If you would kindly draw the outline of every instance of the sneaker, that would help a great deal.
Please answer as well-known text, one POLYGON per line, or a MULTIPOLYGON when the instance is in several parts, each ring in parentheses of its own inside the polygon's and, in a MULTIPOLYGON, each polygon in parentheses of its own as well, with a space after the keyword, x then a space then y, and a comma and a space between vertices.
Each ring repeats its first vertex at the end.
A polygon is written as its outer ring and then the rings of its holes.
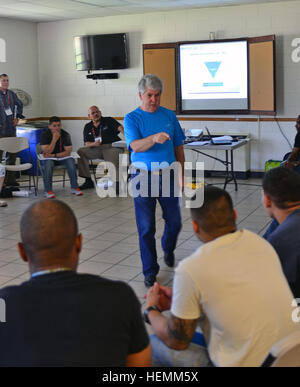
POLYGON ((92 180, 90 179, 86 179, 86 181, 79 187, 81 191, 82 190, 94 188, 94 184, 92 180))
POLYGON ((145 276, 144 283, 147 288, 148 288, 152 287, 156 281, 156 277, 155 275, 151 275, 146 277, 145 276))
POLYGON ((165 264, 169 267, 174 267, 175 257, 173 252, 168 254, 165 253, 164 256, 164 260, 165 264))
POLYGON ((0 207, 6 207, 7 205, 8 204, 4 201, 0 201, 0 207))
POLYGON ((78 196, 82 196, 83 194, 78 186, 77 188, 73 189, 72 190, 72 194, 78 196))
POLYGON ((54 199, 55 197, 54 193, 52 191, 49 191, 45 192, 44 196, 49 199, 54 199))

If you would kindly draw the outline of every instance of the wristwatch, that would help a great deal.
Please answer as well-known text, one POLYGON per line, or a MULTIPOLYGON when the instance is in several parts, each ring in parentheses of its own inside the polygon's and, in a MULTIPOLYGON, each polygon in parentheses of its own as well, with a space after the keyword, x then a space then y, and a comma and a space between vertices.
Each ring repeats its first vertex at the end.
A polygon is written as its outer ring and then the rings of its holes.
POLYGON ((151 310, 155 310, 161 313, 161 310, 156 306, 151 306, 147 308, 146 308, 144 312, 144 321, 149 324, 151 325, 151 323, 148 317, 148 315, 151 310))

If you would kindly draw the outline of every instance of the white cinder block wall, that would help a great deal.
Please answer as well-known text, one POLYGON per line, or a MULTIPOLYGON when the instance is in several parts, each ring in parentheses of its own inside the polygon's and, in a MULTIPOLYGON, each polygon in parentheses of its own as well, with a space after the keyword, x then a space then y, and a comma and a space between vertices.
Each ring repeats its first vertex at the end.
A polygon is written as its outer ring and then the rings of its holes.
MULTIPOLYGON (((217 38, 253 37, 272 34, 276 34, 277 88, 277 108, 279 117, 296 117, 300 112, 300 63, 294 63, 291 58, 293 39, 300 37, 300 1, 284 1, 280 3, 272 3, 210 8, 132 15, 42 23, 37 24, 38 50, 35 46, 36 36, 35 23, 29 23, 4 20, 0 25, 0 32, 14 43, 13 60, 9 59, 9 69, 0 62, 0 69, 9 72, 13 81, 12 86, 21 88, 32 93, 35 100, 30 112, 34 116, 46 116, 55 114, 62 116, 86 116, 88 107, 96 103, 102 110, 104 115, 123 116, 139 104, 137 93, 137 83, 143 72, 142 53, 142 44, 208 39, 210 31, 214 31, 217 38), (129 34, 130 69, 120 70, 120 79, 95 82, 86 78, 86 72, 77 72, 75 68, 73 45, 73 37, 77 35, 125 32, 129 34), (40 109, 37 115, 39 94, 35 85, 38 80, 37 71, 37 55, 38 59, 40 90, 40 109)), ((237 117, 237 122, 209 122, 209 127, 216 132, 237 132, 250 133, 253 140, 251 144, 251 171, 263 170, 265 160, 279 157, 290 149, 274 122, 263 122, 259 125, 255 122, 239 122, 237 117)), ((72 134, 74 149, 82 145, 82 133, 84 121, 64 121, 64 127, 72 134)), ((294 123, 288 122, 280 124, 292 143, 295 135, 294 123)), ((186 128, 197 127, 203 128, 205 122, 182 121, 182 126, 186 128)))
POLYGON ((35 117, 40 114, 39 81, 38 56, 37 31, 37 23, 27 22, 3 18, 0 18, 0 38, 4 39, 6 43, 6 62, 0 62, 0 73, 6 73, 9 75, 10 83, 10 88, 16 88, 26 91, 32 98, 32 104, 29 106, 24 108, 24 115, 27 117, 35 117))

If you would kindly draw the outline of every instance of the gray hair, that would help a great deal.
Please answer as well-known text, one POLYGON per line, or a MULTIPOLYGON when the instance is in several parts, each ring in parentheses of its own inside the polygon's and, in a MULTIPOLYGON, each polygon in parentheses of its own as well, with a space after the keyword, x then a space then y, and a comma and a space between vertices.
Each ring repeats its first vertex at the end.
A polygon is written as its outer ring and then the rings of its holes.
POLYGON ((145 74, 141 79, 139 82, 138 87, 139 92, 143 95, 145 92, 147 88, 149 88, 155 90, 159 90, 161 95, 163 88, 163 83, 161 79, 157 76, 152 74, 145 74))

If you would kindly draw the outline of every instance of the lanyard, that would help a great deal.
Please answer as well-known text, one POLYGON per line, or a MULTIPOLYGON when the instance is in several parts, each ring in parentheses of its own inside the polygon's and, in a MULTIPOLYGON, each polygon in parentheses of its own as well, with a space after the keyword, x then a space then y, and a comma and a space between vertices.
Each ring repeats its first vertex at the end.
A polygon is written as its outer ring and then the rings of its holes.
POLYGON ((62 140, 60 136, 60 152, 62 152, 62 140))
POLYGON ((36 272, 31 275, 31 279, 32 278, 43 275, 51 273, 53 273, 65 271, 73 271, 69 268, 61 267, 63 268, 50 269, 42 271, 36 272))
POLYGON ((92 131, 92 132, 94 139, 96 138, 96 134, 95 129, 96 131, 99 127, 99 134, 100 138, 102 136, 102 132, 101 123, 100 123, 98 128, 96 128, 93 124, 92 131))

